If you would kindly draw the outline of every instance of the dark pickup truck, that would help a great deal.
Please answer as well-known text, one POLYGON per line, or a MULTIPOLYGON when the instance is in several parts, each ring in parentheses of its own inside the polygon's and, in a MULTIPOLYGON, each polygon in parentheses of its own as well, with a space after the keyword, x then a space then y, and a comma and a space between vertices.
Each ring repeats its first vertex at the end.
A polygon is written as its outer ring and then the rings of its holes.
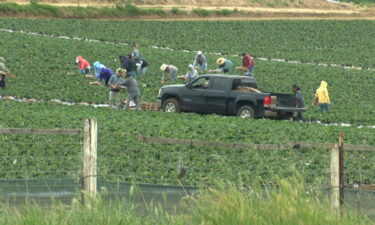
POLYGON ((166 85, 161 88, 157 97, 158 106, 165 112, 179 112, 183 111, 201 113, 212 113, 224 115, 236 115, 245 118, 261 118, 266 117, 291 118, 294 112, 304 112, 305 108, 295 108, 296 100, 294 94, 285 94, 265 92, 260 92, 257 88, 257 84, 255 78, 235 75, 203 75, 186 84, 166 85))

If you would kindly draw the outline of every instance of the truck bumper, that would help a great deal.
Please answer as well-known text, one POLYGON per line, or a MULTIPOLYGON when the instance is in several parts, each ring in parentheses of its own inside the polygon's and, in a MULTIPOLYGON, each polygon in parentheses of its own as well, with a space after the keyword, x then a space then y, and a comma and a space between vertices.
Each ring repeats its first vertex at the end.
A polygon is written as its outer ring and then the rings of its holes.
POLYGON ((280 118, 290 118, 292 117, 294 112, 304 112, 307 110, 304 108, 282 108, 278 107, 278 108, 269 109, 264 111, 264 115, 265 117, 280 118))
POLYGON ((265 117, 278 117, 278 112, 269 110, 265 110, 264 113, 265 117))

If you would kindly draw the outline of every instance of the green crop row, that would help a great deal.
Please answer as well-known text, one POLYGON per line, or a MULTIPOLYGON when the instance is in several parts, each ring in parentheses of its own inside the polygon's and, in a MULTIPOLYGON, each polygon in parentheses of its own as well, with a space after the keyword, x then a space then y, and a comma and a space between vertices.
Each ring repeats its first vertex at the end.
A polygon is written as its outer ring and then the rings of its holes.
POLYGON ((330 20, 324 21, 320 20, 314 21, 167 21, 103 21, 44 19, 22 19, 0 18, 1 28, 38 32, 48 34, 83 37, 109 41, 126 42, 131 43, 135 42, 142 46, 149 46, 153 45, 164 46, 176 49, 195 50, 201 50, 205 52, 219 52, 227 54, 238 54, 247 51, 256 57, 281 58, 292 60, 300 60, 304 62, 321 62, 333 64, 342 64, 350 66, 375 67, 372 50, 375 46, 375 21, 338 21, 330 20))
MULTIPOLYGON (((7 79, 8 87, 0 91, 0 95, 19 96, 25 98, 34 98, 40 100, 47 100, 57 99, 74 102, 106 103, 108 98, 108 89, 103 87, 91 86, 87 83, 91 80, 77 74, 69 75, 67 74, 76 71, 74 63, 76 55, 82 55, 92 63, 98 60, 113 69, 119 66, 116 56, 125 54, 130 51, 130 47, 125 45, 60 39, 49 37, 32 36, 26 34, 1 32, 0 44, 5 47, 0 49, 0 54, 6 57, 8 61, 7 65, 18 77, 7 79)), ((346 70, 338 68, 299 64, 288 64, 280 62, 264 61, 257 60, 255 66, 255 73, 260 91, 268 92, 276 92, 291 93, 290 86, 295 83, 301 87, 308 108, 305 117, 310 120, 322 120, 328 122, 341 122, 357 124, 375 124, 375 105, 369 103, 374 102, 375 95, 371 94, 375 84, 371 71, 363 70, 346 70), (309 105, 321 80, 327 81, 332 102, 330 114, 320 114, 316 108, 309 105)), ((148 75, 138 77, 138 81, 141 91, 142 101, 154 101, 160 87, 161 72, 159 67, 162 63, 175 64, 180 70, 180 74, 185 74, 187 65, 194 59, 194 53, 189 52, 177 51, 140 47, 141 55, 150 62, 148 75)), ((213 55, 207 55, 209 68, 214 69, 217 56, 213 55)), ((236 65, 240 65, 240 57, 229 57, 236 65)), ((238 70, 233 74, 239 74, 238 70)), ((123 93, 123 98, 127 97, 123 93)))
MULTIPOLYGON (((145 136, 212 141, 247 143, 282 143, 298 141, 321 143, 336 143, 338 132, 344 132, 346 144, 354 144, 375 145, 373 137, 373 129, 365 128, 326 126, 315 124, 296 123, 288 121, 254 120, 245 120, 234 117, 223 117, 212 115, 203 116, 194 114, 170 114, 159 112, 142 112, 117 110, 106 108, 94 108, 86 106, 74 107, 57 105, 50 103, 26 103, 7 101, 0 101, 1 111, 0 127, 49 128, 82 128, 84 118, 96 118, 98 122, 98 176, 106 179, 164 184, 178 184, 179 165, 181 161, 186 169, 185 182, 192 185, 205 185, 210 183, 212 178, 220 179, 224 177, 235 182, 241 177, 245 183, 260 177, 267 181, 276 174, 282 178, 292 174, 293 168, 298 168, 307 183, 329 183, 329 149, 290 149, 281 151, 273 150, 255 150, 249 149, 197 147, 148 143, 138 140, 137 136, 145 136)), ((80 137, 63 136, 1 135, 2 150, 0 157, 3 166, 0 171, 3 177, 16 178, 47 176, 69 176, 78 177, 79 173, 82 142, 80 137)), ((375 179, 374 168, 375 152, 350 151, 345 153, 345 183, 352 183, 358 181, 365 183, 374 183, 375 179)))

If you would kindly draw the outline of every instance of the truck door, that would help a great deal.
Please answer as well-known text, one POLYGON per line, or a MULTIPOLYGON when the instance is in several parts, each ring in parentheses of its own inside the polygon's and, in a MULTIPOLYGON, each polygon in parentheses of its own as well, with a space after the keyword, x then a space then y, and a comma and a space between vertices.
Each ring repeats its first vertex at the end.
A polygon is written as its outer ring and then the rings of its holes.
POLYGON ((204 94, 206 99, 206 102, 207 112, 211 113, 222 114, 226 114, 227 112, 227 101, 229 86, 227 86, 231 84, 228 79, 224 78, 216 77, 212 79, 210 88, 206 90, 204 94))
POLYGON ((210 84, 210 78, 208 77, 201 77, 193 81, 193 83, 183 90, 182 97, 182 107, 183 109, 188 111, 204 113, 207 112, 206 101, 205 95, 204 94, 208 88, 210 84))

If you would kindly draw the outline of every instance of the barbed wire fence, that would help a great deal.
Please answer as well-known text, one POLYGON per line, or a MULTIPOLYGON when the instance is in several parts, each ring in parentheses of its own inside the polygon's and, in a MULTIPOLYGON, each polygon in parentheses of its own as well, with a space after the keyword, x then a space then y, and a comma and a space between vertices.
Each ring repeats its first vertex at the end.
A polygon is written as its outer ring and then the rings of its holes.
POLYGON ((0 129, 0 138, 1 142, 0 161, 1 165, 0 170, 0 200, 2 203, 15 204, 23 204, 32 202, 36 202, 44 204, 50 203, 52 198, 67 203, 71 201, 71 198, 76 196, 80 189, 80 176, 82 168, 82 136, 79 130, 67 129, 14 129, 0 129))
MULTIPOLYGON (((329 196, 334 188, 331 180, 332 170, 331 166, 334 143, 311 143, 299 142, 280 144, 258 144, 218 142, 143 136, 141 131, 132 135, 119 136, 115 131, 99 131, 98 142, 98 154, 85 157, 82 149, 91 144, 96 147, 96 140, 85 140, 83 130, 69 130, 73 135, 55 130, 44 131, 33 129, 31 134, 22 135, 16 132, 9 133, 9 129, 0 129, 1 148, 0 159, 2 166, 0 170, 0 202, 10 204, 21 204, 32 201, 48 204, 56 200, 69 203, 74 199, 82 199, 82 190, 91 191, 84 184, 85 179, 95 180, 91 188, 107 198, 130 198, 147 208, 150 202, 158 202, 166 209, 172 211, 179 207, 180 199, 195 193, 200 189, 213 185, 220 179, 247 186, 260 181, 265 188, 276 188, 275 180, 298 174, 306 185, 306 189, 329 196), (123 138, 122 144, 100 145, 104 140, 112 137, 123 138), (90 170, 84 169, 86 159, 92 160, 90 170), (131 196, 130 192, 134 191, 134 183, 138 194, 131 196)), ((343 161, 346 169, 340 187, 345 190, 345 207, 356 208, 360 212, 374 219, 375 199, 375 174, 372 163, 375 158, 375 146, 345 145, 345 154, 343 161)))

